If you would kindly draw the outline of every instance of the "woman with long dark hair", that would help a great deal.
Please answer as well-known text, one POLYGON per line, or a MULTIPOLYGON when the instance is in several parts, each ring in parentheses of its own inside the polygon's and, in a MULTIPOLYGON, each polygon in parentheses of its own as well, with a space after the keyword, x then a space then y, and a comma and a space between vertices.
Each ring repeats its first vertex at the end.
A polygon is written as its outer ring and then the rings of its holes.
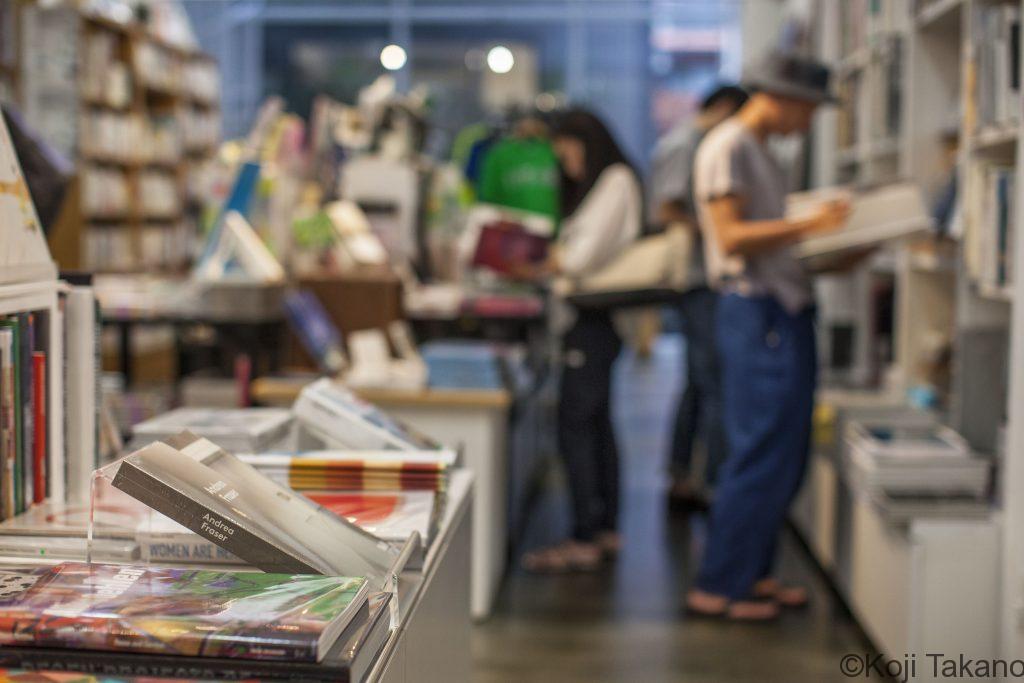
MULTIPOLYGON (((611 416, 611 370, 622 344, 608 311, 600 310, 569 310, 562 340, 562 369, 558 410, 558 445, 565 462, 572 501, 573 528, 571 537, 562 543, 527 554, 522 563, 528 570, 548 572, 597 569, 604 557, 616 554, 621 543, 617 530, 619 487, 619 460, 611 416)), ((554 148, 560 162, 562 219, 558 240, 547 267, 548 273, 571 277, 583 277, 602 269, 640 235, 642 222, 642 191, 637 175, 606 126, 594 114, 581 110, 567 111, 554 128, 554 148)))

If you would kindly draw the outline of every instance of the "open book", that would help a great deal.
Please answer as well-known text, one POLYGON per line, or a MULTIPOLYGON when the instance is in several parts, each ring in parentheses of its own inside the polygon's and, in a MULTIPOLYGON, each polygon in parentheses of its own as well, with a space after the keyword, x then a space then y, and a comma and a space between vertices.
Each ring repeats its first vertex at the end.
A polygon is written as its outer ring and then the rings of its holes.
POLYGON ((385 585, 399 559, 398 550, 342 518, 278 484, 207 440, 186 432, 166 442, 155 442, 100 470, 114 487, 254 566, 268 572, 338 576, 365 576, 375 585, 385 585))
POLYGON ((838 231, 813 236, 800 242, 796 247, 797 256, 803 259, 835 254, 850 250, 870 247, 888 241, 915 236, 933 229, 934 222, 925 204, 920 188, 912 182, 900 182, 861 192, 854 192, 845 188, 827 188, 792 194, 787 197, 787 218, 802 218, 814 212, 821 203, 842 198, 850 199, 852 210, 846 225, 838 231))

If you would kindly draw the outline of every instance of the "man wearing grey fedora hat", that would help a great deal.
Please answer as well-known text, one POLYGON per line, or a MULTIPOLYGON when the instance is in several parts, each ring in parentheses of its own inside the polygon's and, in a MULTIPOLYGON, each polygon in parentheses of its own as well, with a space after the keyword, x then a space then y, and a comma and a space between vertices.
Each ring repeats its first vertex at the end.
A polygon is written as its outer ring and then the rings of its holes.
POLYGON ((785 219, 786 177, 765 144, 772 137, 807 132, 818 105, 832 102, 829 68, 811 59, 774 52, 744 76, 744 85, 754 93, 739 111, 708 134, 696 154, 694 186, 710 279, 719 294, 716 338, 722 375, 722 413, 729 453, 719 479, 709 517, 707 541, 699 573, 685 600, 688 614, 752 622, 777 617, 781 607, 806 605, 806 590, 782 585, 771 575, 775 546, 788 508, 799 487, 809 451, 816 372, 813 299, 810 276, 793 251, 794 244, 808 235, 841 228, 850 212, 846 200, 831 201, 801 219, 785 219))

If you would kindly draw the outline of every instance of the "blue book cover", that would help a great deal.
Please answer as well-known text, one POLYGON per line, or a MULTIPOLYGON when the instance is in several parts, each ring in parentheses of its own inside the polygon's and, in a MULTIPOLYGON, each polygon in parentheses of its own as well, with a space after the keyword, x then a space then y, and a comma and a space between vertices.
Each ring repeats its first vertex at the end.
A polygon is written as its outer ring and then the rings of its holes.
POLYGON ((304 348, 313 358, 322 371, 335 375, 343 370, 346 362, 340 333, 315 295, 310 290, 296 290, 287 294, 284 301, 286 315, 292 328, 298 336, 304 348))

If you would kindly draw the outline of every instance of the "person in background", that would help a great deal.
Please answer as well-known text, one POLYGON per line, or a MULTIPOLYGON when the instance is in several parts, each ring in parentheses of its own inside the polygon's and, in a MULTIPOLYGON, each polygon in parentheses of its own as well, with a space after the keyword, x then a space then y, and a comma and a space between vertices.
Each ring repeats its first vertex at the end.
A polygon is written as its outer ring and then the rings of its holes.
MULTIPOLYGON (((611 413, 612 366, 622 346, 610 312, 601 310, 566 311, 567 324, 561 338, 562 362, 557 424, 559 450, 565 462, 572 505, 573 528, 571 538, 554 546, 529 553, 523 557, 523 567, 536 572, 595 570, 604 558, 617 554, 621 543, 617 528, 619 493, 619 460, 611 413)), ((582 109, 566 112, 554 129, 554 148, 560 162, 562 223, 558 239, 542 272, 529 275, 581 277, 602 269, 640 236, 643 217, 642 192, 638 176, 605 125, 594 115, 582 109)))
POLYGON ((800 485, 809 452, 816 373, 814 311, 810 277, 791 247, 804 237, 842 227, 849 213, 848 201, 829 201, 804 218, 785 219, 786 175, 765 146, 770 137, 806 133, 818 104, 830 101, 828 68, 812 60, 775 52, 764 61, 763 70, 747 83, 755 92, 737 114, 713 129, 699 146, 695 164, 694 187, 701 227, 704 232, 709 276, 719 292, 716 336, 722 376, 722 415, 730 453, 720 472, 711 508, 704 556, 694 585, 685 597, 690 614, 748 621, 773 619, 783 606, 801 606, 808 601, 804 588, 782 586, 772 575, 775 546, 789 506, 800 485))
POLYGON ((700 436, 705 456, 703 484, 713 486, 717 469, 726 457, 725 439, 721 423, 718 362, 714 338, 716 293, 707 286, 704 266, 703 249, 693 196, 693 165, 697 147, 708 131, 733 114, 747 101, 748 95, 742 88, 734 85, 718 86, 704 98, 695 119, 678 124, 657 145, 652 168, 650 214, 659 225, 681 225, 695 236, 688 278, 691 286, 680 299, 678 308, 686 341, 686 385, 678 405, 669 460, 671 481, 669 503, 690 509, 707 507, 703 494, 697 491, 691 478, 692 457, 696 439, 700 436))

